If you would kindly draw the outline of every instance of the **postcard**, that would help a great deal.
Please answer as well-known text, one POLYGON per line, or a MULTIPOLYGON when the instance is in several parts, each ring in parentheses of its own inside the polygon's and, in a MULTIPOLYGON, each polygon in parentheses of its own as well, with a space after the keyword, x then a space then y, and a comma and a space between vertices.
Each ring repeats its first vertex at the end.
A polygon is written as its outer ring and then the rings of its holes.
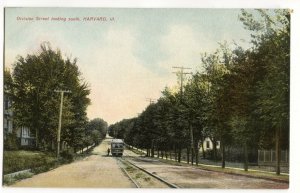
POLYGON ((291 19, 292 9, 208 8, 120 8, 46 7, 4 7, 4 57, 3 112, 3 186, 8 189, 13 187, 66 188, 148 188, 252 189, 288 189, 290 168, 290 45, 291 19))

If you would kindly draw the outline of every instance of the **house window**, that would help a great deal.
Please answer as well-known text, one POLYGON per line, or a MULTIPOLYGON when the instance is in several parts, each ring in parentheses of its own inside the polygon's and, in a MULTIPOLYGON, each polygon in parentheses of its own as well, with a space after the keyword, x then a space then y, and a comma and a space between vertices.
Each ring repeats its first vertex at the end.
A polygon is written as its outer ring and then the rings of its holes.
POLYGON ((210 142, 208 141, 206 141, 206 148, 209 149, 210 147, 210 142))
POLYGON ((22 135, 23 137, 27 137, 28 135, 28 129, 24 127, 22 129, 22 135))
POLYGON ((4 105, 4 109, 7 110, 8 110, 9 106, 9 100, 5 100, 4 105))
POLYGON ((7 120, 7 128, 9 133, 12 133, 12 121, 11 120, 7 120))
POLYGON ((8 127, 8 120, 6 119, 4 119, 4 128, 7 129, 8 127))

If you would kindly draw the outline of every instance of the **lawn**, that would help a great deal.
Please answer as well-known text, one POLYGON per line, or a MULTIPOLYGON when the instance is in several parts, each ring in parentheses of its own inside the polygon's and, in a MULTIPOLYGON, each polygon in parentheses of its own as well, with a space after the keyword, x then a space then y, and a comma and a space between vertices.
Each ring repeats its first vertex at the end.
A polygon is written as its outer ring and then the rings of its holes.
POLYGON ((4 151, 3 158, 3 175, 23 170, 36 168, 41 167, 45 167, 55 165, 55 161, 56 161, 55 155, 38 151, 27 151, 22 150, 18 151, 4 151))

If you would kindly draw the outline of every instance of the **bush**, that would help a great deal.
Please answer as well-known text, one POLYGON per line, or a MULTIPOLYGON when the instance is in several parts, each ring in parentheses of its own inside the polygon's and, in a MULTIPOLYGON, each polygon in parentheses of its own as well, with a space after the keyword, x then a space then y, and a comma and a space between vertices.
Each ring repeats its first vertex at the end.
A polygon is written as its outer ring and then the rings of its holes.
POLYGON ((17 150, 18 148, 17 142, 17 138, 15 134, 11 133, 9 133, 9 135, 8 133, 4 142, 4 150, 17 150))
POLYGON ((70 162, 74 161, 74 154, 66 150, 66 151, 61 152, 60 155, 62 158, 68 162, 70 162))

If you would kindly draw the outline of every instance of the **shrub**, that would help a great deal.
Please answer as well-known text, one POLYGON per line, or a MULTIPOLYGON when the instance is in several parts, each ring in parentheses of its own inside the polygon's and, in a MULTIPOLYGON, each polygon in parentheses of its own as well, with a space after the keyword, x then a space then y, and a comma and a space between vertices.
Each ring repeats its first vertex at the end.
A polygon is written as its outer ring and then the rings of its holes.
POLYGON ((70 152, 66 150, 66 151, 61 152, 60 155, 62 158, 68 162, 72 162, 74 159, 74 155, 70 152))
POLYGON ((17 142, 17 138, 15 134, 11 133, 9 133, 9 135, 8 133, 4 142, 4 150, 17 150, 18 148, 17 142))

